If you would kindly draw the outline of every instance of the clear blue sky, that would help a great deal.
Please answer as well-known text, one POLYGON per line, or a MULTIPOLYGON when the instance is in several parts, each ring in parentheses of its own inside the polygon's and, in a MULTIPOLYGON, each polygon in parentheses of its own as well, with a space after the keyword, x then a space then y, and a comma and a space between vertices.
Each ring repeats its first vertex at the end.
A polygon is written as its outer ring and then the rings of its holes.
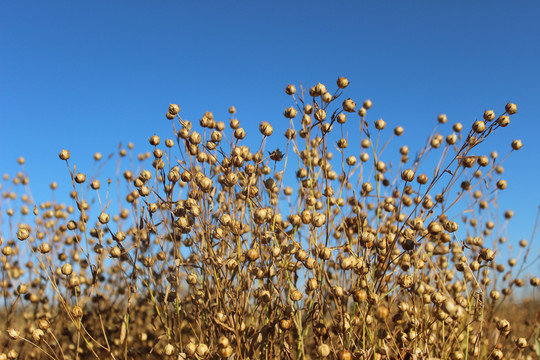
POLYGON ((207 110, 213 111, 218 119, 226 120, 228 107, 234 104, 247 132, 255 132, 260 121, 265 120, 275 124, 286 124, 281 112, 292 103, 283 90, 288 83, 310 87, 319 81, 334 89, 337 76, 347 76, 352 82, 346 94, 359 102, 370 97, 375 104, 370 114, 372 120, 382 116, 391 128, 400 124, 407 130, 403 140, 412 148, 429 135, 440 112, 448 115, 447 135, 453 122, 472 123, 488 108, 500 113, 508 101, 517 102, 519 113, 513 117, 510 126, 494 136, 493 147, 504 155, 513 139, 522 139, 525 146, 505 163, 509 187, 501 196, 501 210, 512 208, 516 215, 509 228, 511 239, 529 238, 540 199, 540 67, 540 1, 305 1, 3 1, 0 5, 0 172, 12 174, 18 170, 16 157, 25 156, 35 198, 42 201, 48 197, 47 186, 52 179, 66 185, 67 171, 57 155, 62 148, 70 149, 73 161, 84 170, 89 171, 92 155, 96 150, 106 154, 117 150, 119 142, 133 141, 139 151, 149 150, 146 139, 155 133, 171 136, 170 123, 163 117, 169 103, 179 103, 186 119, 197 120, 207 110))

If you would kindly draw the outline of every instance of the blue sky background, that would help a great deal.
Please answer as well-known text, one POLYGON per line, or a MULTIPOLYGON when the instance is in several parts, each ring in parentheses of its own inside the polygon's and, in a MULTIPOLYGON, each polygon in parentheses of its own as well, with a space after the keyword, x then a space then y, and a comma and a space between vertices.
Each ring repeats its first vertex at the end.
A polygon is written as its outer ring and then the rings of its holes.
MULTIPOLYGON (((249 136, 262 120, 271 121, 280 137, 287 124, 281 112, 293 103, 283 90, 288 83, 310 87, 320 81, 334 90, 337 76, 346 76, 352 81, 345 95, 360 103, 369 97, 374 103, 368 119, 385 118, 390 129, 400 124, 407 130, 400 142, 415 150, 430 134, 439 113, 446 113, 450 122, 440 131, 447 136, 454 121, 469 125, 489 108, 501 114, 507 101, 517 102, 519 113, 512 117, 510 126, 493 135, 488 150, 494 149, 506 155, 513 139, 522 139, 525 146, 504 164, 509 187, 500 196, 501 211, 512 208, 516 214, 508 228, 511 241, 530 237, 540 199, 540 68, 540 1, 379 1, 375 2, 323 1, 31 1, 0 1, 0 172, 12 174, 19 170, 15 158, 24 155, 34 196, 39 202, 49 199, 48 184, 55 179, 60 185, 60 190, 69 191, 67 170, 57 155, 62 148, 70 149, 73 162, 84 171, 90 171, 93 153, 98 150, 105 155, 118 150, 118 143, 134 142, 137 151, 151 150, 146 140, 153 134, 172 137, 170 123, 164 116, 169 103, 179 103, 184 118, 197 121, 206 110, 212 110, 218 120, 226 120, 228 106, 235 105, 238 116, 249 136)), ((538 253, 540 240, 532 251, 538 253)))

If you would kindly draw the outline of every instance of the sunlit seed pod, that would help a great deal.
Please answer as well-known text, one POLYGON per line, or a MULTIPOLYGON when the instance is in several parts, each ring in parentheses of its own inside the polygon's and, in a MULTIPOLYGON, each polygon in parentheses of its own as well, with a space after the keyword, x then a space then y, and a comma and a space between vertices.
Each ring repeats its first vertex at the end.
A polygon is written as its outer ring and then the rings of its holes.
POLYGON ((314 116, 316 121, 320 122, 324 121, 326 118, 326 111, 323 109, 319 109, 315 112, 314 116))
POLYGON ((294 95, 296 92, 296 87, 293 85, 289 84, 285 89, 285 93, 288 95, 294 95))
POLYGON ((404 128, 400 126, 396 126, 394 130, 394 134, 397 136, 401 136, 404 132, 404 128))
POLYGON ((329 103, 334 99, 331 93, 327 92, 323 94, 322 93, 321 100, 326 103, 329 103))
POLYGON ((405 181, 410 182, 414 181, 415 176, 415 172, 411 169, 407 169, 401 172, 401 179, 405 181))
POLYGON ((382 119, 378 119, 380 120, 375 121, 375 128, 378 130, 383 130, 386 126, 386 122, 382 119))
POLYGON ((106 224, 108 223, 110 219, 110 215, 109 215, 105 213, 101 213, 98 218, 99 222, 102 224, 106 224))
POLYGON ((351 155, 352 156, 349 156, 346 160, 347 165, 349 166, 353 166, 355 165, 357 161, 356 157, 351 155))
POLYGON ((455 123, 453 126, 453 131, 457 132, 458 133, 462 131, 463 127, 464 126, 460 123, 455 123))
POLYGON ((11 340, 17 340, 20 336, 20 330, 13 328, 9 328, 6 332, 11 340))
POLYGON ((159 145, 160 141, 160 140, 159 136, 155 135, 153 135, 153 136, 149 138, 149 141, 150 145, 155 146, 159 145))
POLYGON ((190 356, 193 356, 197 350, 197 345, 191 342, 190 342, 184 347, 184 351, 190 356))
POLYGON ((63 149, 59 154, 59 158, 62 160, 68 160, 70 157, 70 152, 67 150, 63 149))
POLYGON ((73 268, 71 264, 67 263, 61 267, 61 272, 62 274, 67 276, 72 274, 73 270, 73 268))
POLYGON ((497 181, 496 185, 499 190, 503 190, 507 188, 507 184, 506 180, 501 180, 497 181))
POLYGON ((43 330, 46 331, 50 328, 50 323, 47 319, 43 318, 38 321, 38 327, 43 330))
POLYGON ((540 286, 540 278, 539 278, 535 276, 530 279, 530 285, 534 287, 536 287, 540 286))
POLYGON ((317 348, 318 355, 324 358, 329 356, 331 352, 331 349, 329 345, 325 344, 319 344, 317 348))
POLYGON ((447 116, 444 114, 439 114, 437 119, 440 124, 443 124, 447 122, 447 116))
POLYGON ((482 133, 486 128, 484 121, 482 121, 478 120, 474 122, 472 128, 474 132, 478 133, 482 133))
POLYGON ((363 102, 363 108, 366 108, 364 109, 369 110, 372 106, 373 105, 372 101, 368 99, 363 102))
POLYGON ((75 176, 75 182, 81 184, 85 182, 86 180, 86 175, 82 173, 77 173, 75 176))
POLYGON ((285 109, 284 112, 284 116, 287 118, 291 119, 295 118, 297 114, 297 110, 293 107, 292 106, 290 107, 285 109))
POLYGON ((355 112, 355 107, 356 105, 354 101, 349 98, 342 102, 342 104, 343 110, 350 113, 355 112))
POLYGON ((517 150, 521 149, 523 145, 521 140, 513 140, 512 144, 511 145, 511 146, 513 150, 517 150))
POLYGON ((291 300, 296 302, 301 300, 303 296, 301 292, 299 290, 295 289, 294 289, 289 293, 289 297, 291 300))
POLYGON ((249 249, 246 253, 246 258, 250 261, 252 262, 257 260, 259 257, 259 252, 255 249, 249 249))
POLYGON ((18 240, 23 241, 28 239, 30 235, 30 229, 27 225, 21 224, 17 232, 17 236, 16 234, 18 240))
POLYGON ((517 111, 517 105, 513 103, 510 102, 506 104, 505 109, 508 114, 511 115, 515 114, 517 111))
POLYGON ((51 248, 49 244, 47 243, 42 243, 44 244, 40 244, 40 246, 38 248, 39 252, 43 254, 49 253, 51 250, 51 248))
POLYGON ((501 127, 505 127, 509 125, 510 121, 509 117, 505 115, 501 115, 497 120, 497 125, 498 123, 501 127))
POLYGON ((71 311, 72 316, 77 319, 81 318, 83 315, 83 311, 81 307, 79 306, 74 306, 71 311))
POLYGON ((343 77, 339 77, 337 80, 337 86, 341 89, 345 89, 349 84, 349 82, 347 78, 343 77))

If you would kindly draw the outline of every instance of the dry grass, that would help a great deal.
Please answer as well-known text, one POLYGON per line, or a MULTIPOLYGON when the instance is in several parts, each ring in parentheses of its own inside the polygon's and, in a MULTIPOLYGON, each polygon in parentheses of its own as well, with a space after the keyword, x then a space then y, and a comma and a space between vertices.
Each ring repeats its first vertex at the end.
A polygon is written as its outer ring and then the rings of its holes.
MULTIPOLYGON (((320 83, 307 91, 286 87, 293 103, 283 114, 291 122, 279 149, 265 149, 267 137, 276 136, 270 123, 262 122, 259 134, 248 134, 255 147, 244 146, 246 134, 231 107, 228 127, 207 111, 196 126, 182 118, 178 105, 171 105, 166 115, 173 125, 172 139, 149 138, 152 153, 138 155, 139 163, 132 169, 119 168, 117 179, 102 185, 94 174, 86 174, 75 168, 66 149, 59 154, 72 179, 71 205, 50 200, 36 205, 28 194, 17 196, 16 187, 27 188, 28 179, 23 170, 11 179, 5 175, 2 212, 6 218, 0 243, 1 259, 0 359, 313 359, 534 359, 540 328, 537 302, 530 306, 521 323, 512 308, 514 287, 538 286, 539 278, 526 276, 520 264, 526 259, 531 243, 522 242, 523 256, 505 265, 496 261, 501 232, 513 213, 507 210, 504 221, 497 220, 496 194, 506 187, 501 164, 506 160, 494 152, 485 157, 478 149, 495 132, 503 131, 518 108, 509 102, 499 116, 487 110, 482 120, 470 125, 453 124, 453 132, 442 136, 446 116, 442 115, 424 147, 413 151, 402 145, 397 161, 390 162, 387 146, 405 131, 398 125, 391 134, 383 120, 369 119, 370 100, 359 106, 341 95, 349 81, 341 77, 333 94, 320 83), (110 206, 109 192, 114 183, 123 194, 115 214, 110 206), (360 136, 359 148, 348 147, 347 128, 360 136), (439 157, 439 161, 426 161, 427 156, 439 157)), ((134 154, 132 145, 118 153, 119 158, 134 154)), ((509 154, 522 146, 518 139, 509 146, 509 154)), ((95 154, 96 162, 112 161, 95 154)))

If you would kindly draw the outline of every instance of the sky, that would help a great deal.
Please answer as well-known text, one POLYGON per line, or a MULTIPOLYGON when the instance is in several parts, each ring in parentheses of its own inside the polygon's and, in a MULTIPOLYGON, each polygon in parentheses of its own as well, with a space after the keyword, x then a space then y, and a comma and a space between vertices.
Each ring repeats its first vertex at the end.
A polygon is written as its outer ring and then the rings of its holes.
MULTIPOLYGON (((136 151, 149 151, 148 138, 153 135, 171 136, 171 125, 164 115, 170 103, 179 103, 183 117, 196 122, 206 110, 213 111, 218 120, 228 120, 227 108, 233 104, 238 110, 236 115, 248 134, 256 131, 260 121, 268 121, 277 129, 285 129, 288 124, 281 113, 293 103, 283 91, 287 84, 310 87, 319 82, 334 90, 337 76, 346 76, 351 82, 345 93, 359 103, 368 98, 375 103, 369 114, 371 121, 383 117, 390 128, 401 124, 405 129, 403 140, 413 149, 430 135, 439 113, 447 114, 449 122, 442 132, 450 134, 452 122, 471 124, 490 108, 501 114, 507 101, 518 103, 518 113, 512 117, 510 126, 493 135, 490 146, 502 154, 507 154, 512 140, 521 139, 525 145, 503 164, 509 187, 498 197, 501 211, 511 208, 515 215, 508 228, 509 240, 530 239, 540 201, 540 140, 540 22, 540 2, 534 1, 208 1, 10 1, 0 0, 0 172, 13 174, 20 170, 15 159, 24 156, 34 197, 42 202, 50 197, 49 182, 58 181, 61 190, 69 191, 67 168, 57 157, 61 149, 70 149, 72 160, 80 169, 90 171, 93 153, 99 151, 106 155, 118 150, 119 143, 134 142, 136 151)), ((533 252, 540 252, 540 240, 536 238, 533 252)), ((348 134, 354 142, 354 129, 348 134)))

